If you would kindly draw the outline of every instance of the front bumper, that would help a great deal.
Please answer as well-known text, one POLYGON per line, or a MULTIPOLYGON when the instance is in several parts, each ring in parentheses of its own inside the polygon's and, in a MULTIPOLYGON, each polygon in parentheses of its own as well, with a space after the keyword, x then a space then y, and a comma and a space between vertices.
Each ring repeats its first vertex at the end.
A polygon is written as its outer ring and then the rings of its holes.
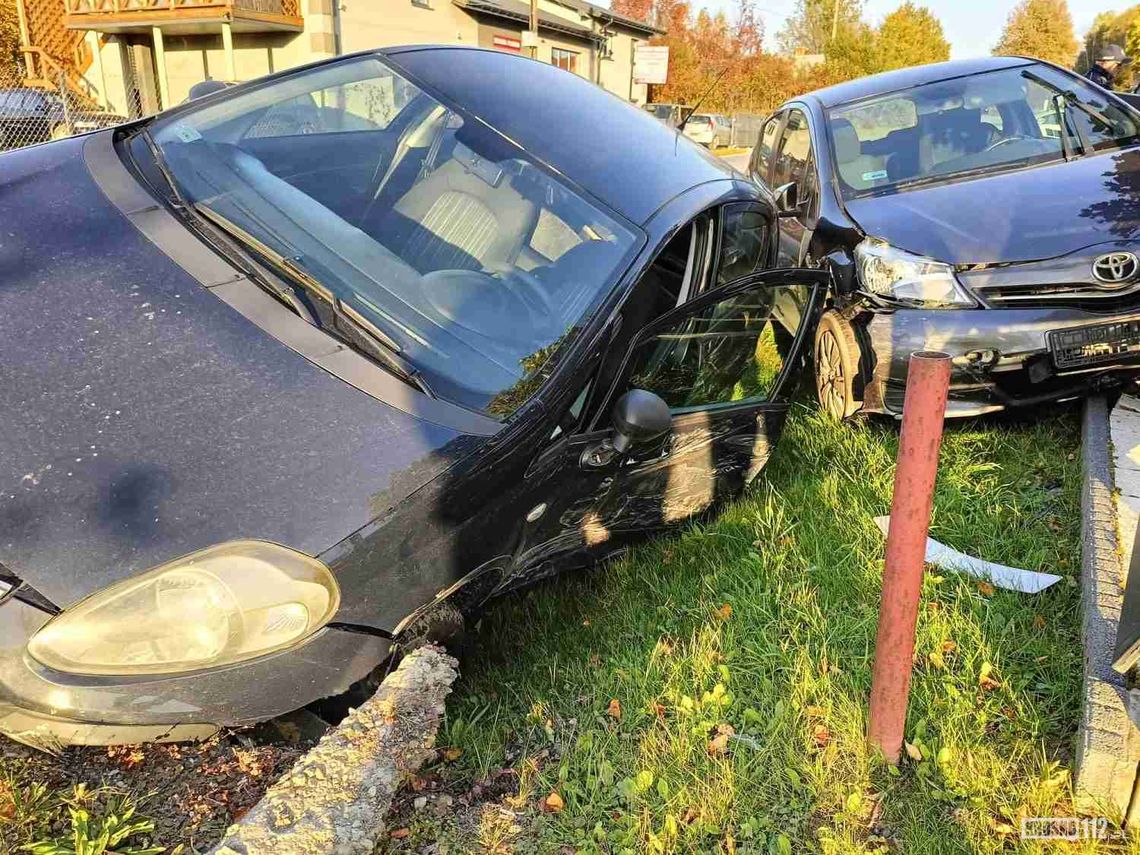
POLYGON ((85 744, 105 745, 206 738, 222 726, 238 726, 265 720, 344 691, 365 676, 388 655, 390 646, 386 639, 326 627, 299 647, 229 667, 172 676, 118 677, 84 677, 51 671, 30 658, 25 651, 27 640, 50 618, 46 613, 12 598, 0 605, 0 733, 43 750, 55 750, 64 745, 85 744))
POLYGON ((1042 309, 900 310, 877 312, 867 311, 855 319, 856 329, 862 329, 870 350, 863 411, 901 415, 909 355, 920 350, 943 351, 953 358, 947 417, 978 415, 1008 408, 1076 398, 1094 391, 1119 387, 1140 375, 1140 356, 1128 356, 1082 368, 1059 370, 1054 364, 1048 341, 1048 333, 1125 321, 1140 321, 1140 311, 1108 315, 1067 308, 1042 309))

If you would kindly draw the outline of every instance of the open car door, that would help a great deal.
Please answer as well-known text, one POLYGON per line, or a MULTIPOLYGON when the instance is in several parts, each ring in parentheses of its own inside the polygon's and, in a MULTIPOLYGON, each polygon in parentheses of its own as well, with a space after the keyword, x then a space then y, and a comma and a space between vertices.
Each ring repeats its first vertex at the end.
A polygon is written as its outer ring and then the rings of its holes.
POLYGON ((828 282, 828 273, 819 270, 787 269, 753 273, 713 289, 652 321, 633 337, 615 380, 588 431, 566 438, 541 459, 532 474, 534 485, 540 485, 543 511, 524 533, 513 577, 531 579, 595 561, 648 534, 685 521, 724 498, 738 494, 767 461, 784 424, 801 359, 828 282), (630 390, 642 390, 658 396, 668 408, 667 429, 657 437, 617 451, 612 413, 617 402, 630 390))

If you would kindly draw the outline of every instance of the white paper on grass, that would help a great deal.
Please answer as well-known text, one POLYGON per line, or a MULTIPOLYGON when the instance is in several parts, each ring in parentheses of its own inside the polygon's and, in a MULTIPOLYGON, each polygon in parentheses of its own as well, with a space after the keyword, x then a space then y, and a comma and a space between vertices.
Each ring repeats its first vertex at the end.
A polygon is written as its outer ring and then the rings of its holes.
MULTIPOLYGON (((928 537, 926 541, 925 562, 947 570, 962 572, 987 581, 999 588, 1026 593, 1038 593, 1061 579, 1058 575, 1025 570, 985 561, 965 554, 928 537)), ((875 523, 886 537, 889 530, 890 519, 887 515, 873 518, 875 523)))

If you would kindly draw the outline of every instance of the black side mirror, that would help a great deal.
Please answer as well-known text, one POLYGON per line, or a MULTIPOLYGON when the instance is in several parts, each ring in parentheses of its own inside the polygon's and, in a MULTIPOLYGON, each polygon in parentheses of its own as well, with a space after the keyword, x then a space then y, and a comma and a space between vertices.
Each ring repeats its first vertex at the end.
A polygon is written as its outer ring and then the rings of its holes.
POLYGON ((657 395, 646 390, 634 389, 622 395, 615 404, 612 415, 614 429, 613 448, 619 453, 624 453, 635 445, 651 441, 667 433, 671 426, 671 418, 668 405, 657 395))
POLYGON ((797 216, 800 214, 798 188, 796 182, 790 182, 777 187, 774 191, 778 216, 783 217, 797 216))

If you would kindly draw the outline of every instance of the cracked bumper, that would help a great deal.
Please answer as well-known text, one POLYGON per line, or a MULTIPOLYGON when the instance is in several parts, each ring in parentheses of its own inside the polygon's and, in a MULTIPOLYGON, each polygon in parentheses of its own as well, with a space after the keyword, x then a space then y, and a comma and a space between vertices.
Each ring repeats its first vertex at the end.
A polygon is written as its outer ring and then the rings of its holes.
POLYGON ((1140 311, 1113 315, 1096 314, 1073 309, 981 309, 973 310, 902 310, 867 314, 863 320, 870 345, 872 363, 864 394, 864 411, 901 415, 909 356, 920 349, 948 352, 953 361, 947 417, 960 417, 1079 397, 1090 392, 1119 386, 1140 375, 1140 355, 1075 370, 1058 370, 1053 364, 1047 333, 1124 321, 1140 321, 1140 311))
POLYGON ((234 666, 173 676, 119 677, 84 677, 51 671, 28 657, 25 651, 27 640, 49 619, 45 613, 19 601, 10 600, 0 605, 0 733, 37 748, 51 751, 67 745, 101 745, 205 739, 221 727, 245 725, 265 720, 343 691, 369 673, 389 652, 388 640, 326 628, 298 647, 234 666))

